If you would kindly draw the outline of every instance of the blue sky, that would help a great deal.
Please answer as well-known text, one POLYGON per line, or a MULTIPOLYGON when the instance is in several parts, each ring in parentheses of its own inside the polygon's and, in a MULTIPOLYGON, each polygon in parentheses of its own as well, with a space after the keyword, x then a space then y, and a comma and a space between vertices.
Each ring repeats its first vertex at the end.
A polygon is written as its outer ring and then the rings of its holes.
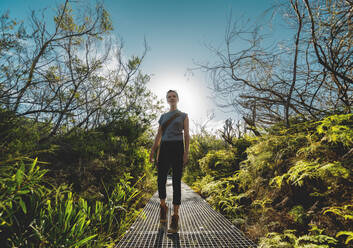
MULTIPOLYGON (((149 86, 159 97, 164 98, 165 92, 170 88, 178 90, 180 95, 180 101, 179 108, 183 111, 188 112, 191 120, 200 123, 205 120, 208 112, 215 112, 214 124, 230 117, 237 118, 235 113, 224 113, 218 110, 212 100, 208 98, 210 93, 207 76, 199 71, 191 76, 186 77, 187 68, 195 67, 194 61, 203 62, 213 61, 212 54, 205 45, 206 44, 216 47, 222 47, 227 19, 232 11, 234 20, 241 17, 254 19, 259 17, 262 13, 272 5, 274 1, 264 0, 149 0, 105 0, 104 4, 111 16, 114 28, 114 34, 124 39, 124 48, 127 56, 140 55, 144 48, 143 44, 145 38, 150 49, 142 66, 144 73, 153 74, 149 86)), ((27 18, 30 14, 30 10, 37 10, 47 7, 51 9, 56 5, 64 1, 55 0, 0 0, 0 11, 10 10, 10 17, 15 17, 19 20, 27 18)))

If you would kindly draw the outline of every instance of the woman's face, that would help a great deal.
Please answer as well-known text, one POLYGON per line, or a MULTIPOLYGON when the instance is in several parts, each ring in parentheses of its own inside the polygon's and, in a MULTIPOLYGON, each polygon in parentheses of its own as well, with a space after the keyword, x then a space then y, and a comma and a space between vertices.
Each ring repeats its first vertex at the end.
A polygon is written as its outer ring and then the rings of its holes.
POLYGON ((167 95, 167 101, 169 105, 175 105, 177 104, 179 99, 178 98, 177 94, 174 92, 169 92, 167 95))

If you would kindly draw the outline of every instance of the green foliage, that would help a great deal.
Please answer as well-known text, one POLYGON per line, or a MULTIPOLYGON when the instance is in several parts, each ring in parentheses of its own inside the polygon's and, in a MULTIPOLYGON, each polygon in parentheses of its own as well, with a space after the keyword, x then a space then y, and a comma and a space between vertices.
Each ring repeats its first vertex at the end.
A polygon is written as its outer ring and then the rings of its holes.
POLYGON ((221 150, 213 151, 209 151, 203 158, 199 160, 200 167, 203 172, 212 176, 216 179, 218 179, 225 176, 230 176, 234 171, 238 169, 238 159, 235 153, 230 149, 227 150, 223 149, 221 150))
MULTIPOLYGON (((9 11, 0 14, 0 21, 2 25, 2 34, 0 38, 0 57, 11 51, 21 50, 23 45, 20 41, 26 38, 26 34, 23 27, 23 22, 17 21, 15 19, 11 19, 9 15, 9 11)), ((3 75, 7 77, 11 76, 13 72, 8 66, 8 64, 2 64, 0 67, 1 74, 0 79, 1 79, 3 75)), ((3 86, 4 85, 0 84, 0 91, 3 86)))
POLYGON ((295 165, 288 170, 288 172, 280 176, 275 177, 271 180, 270 184, 275 184, 280 188, 284 179, 288 183, 299 186, 303 186, 306 181, 308 184, 310 180, 316 179, 320 179, 329 185, 333 183, 337 182, 336 178, 341 178, 348 179, 350 175, 350 171, 342 166, 340 162, 326 163, 322 164, 317 162, 298 161, 295 165))
POLYGON ((216 178, 231 176, 239 167, 239 163, 246 158, 245 150, 250 146, 251 142, 247 137, 232 140, 234 144, 230 147, 222 140, 204 131, 203 133, 192 136, 190 143, 189 161, 184 174, 184 181, 192 185, 195 181, 200 180, 207 174, 209 174, 216 178))
POLYGON ((131 70, 135 70, 141 63, 141 59, 138 57, 134 56, 129 60, 128 65, 129 69, 131 70))
POLYGON ((109 13, 103 8, 102 11, 102 13, 100 22, 100 26, 102 30, 107 31, 112 31, 113 29, 113 27, 112 22, 111 22, 109 13))
MULTIPOLYGON (((323 213, 326 214, 331 213, 340 217, 347 221, 347 220, 352 222, 353 220, 353 205, 351 204, 347 204, 349 205, 344 205, 340 207, 339 206, 335 206, 327 208, 323 213)), ((339 231, 336 235, 336 237, 345 236, 347 236, 345 243, 346 244, 351 243, 349 242, 353 241, 353 231, 339 231)))
POLYGON ((43 177, 47 171, 42 169, 35 160, 32 164, 18 163, 12 166, 1 166, 0 189, 0 243, 13 247, 100 247, 114 243, 137 215, 139 211, 131 211, 130 207, 139 195, 136 185, 131 185, 132 176, 125 174, 115 186, 106 191, 106 200, 89 202, 73 193, 64 184, 56 188, 46 185, 43 177))
POLYGON ((100 42, 113 29, 109 14, 99 2, 93 10, 88 4, 84 10, 77 10, 74 2, 66 1, 57 11, 54 21, 54 29, 33 12, 31 19, 36 31, 27 36, 25 30, 27 26, 10 19, 7 13, 1 16, 0 56, 3 62, 0 66, 0 93, 1 97, 0 114, 0 244, 15 247, 95 247, 112 246, 134 219, 144 203, 139 201, 143 196, 148 198, 150 191, 155 189, 155 179, 151 165, 148 161, 148 149, 151 143, 148 134, 151 123, 160 107, 154 100, 154 96, 146 87, 149 77, 138 70, 142 62, 142 57, 133 56, 129 61, 116 60, 115 69, 104 75, 103 66, 113 55, 112 50, 102 50, 102 56, 97 57, 95 52, 104 43, 100 42), (37 161, 29 163, 35 157, 49 165, 44 170, 37 161), (63 52, 68 55, 62 60, 58 60, 56 55, 63 52), (84 49, 87 53, 85 58, 79 55, 84 49), (47 67, 40 67, 41 63, 46 63, 47 67), (27 46, 30 42, 33 46, 27 46))
POLYGON ((36 123, 26 118, 18 117, 8 111, 1 110, 0 114, 1 138, 5 142, 1 144, 0 171, 0 243, 13 247, 92 247, 113 246, 116 241, 134 220, 143 204, 140 200, 142 191, 147 199, 151 191, 156 189, 152 166, 148 161, 149 154, 146 147, 149 143, 149 138, 146 133, 150 124, 148 114, 141 118, 133 113, 122 113, 106 124, 94 129, 86 131, 78 128, 66 135, 63 129, 63 134, 41 141, 42 137, 48 135, 48 123, 36 123), (24 161, 31 161, 30 157, 37 155, 49 164, 44 171, 36 160, 33 164, 24 161), (72 184, 73 188, 65 185, 72 184))
POLYGON ((49 175, 59 172, 65 177, 63 181, 73 185, 75 191, 80 192, 89 190, 92 185, 98 186, 102 192, 104 190, 101 184, 102 180, 107 185, 115 185, 126 171, 138 178, 145 174, 149 155, 145 147, 148 142, 148 138, 145 133, 148 129, 148 123, 143 123, 135 116, 126 116, 104 125, 89 131, 85 131, 81 129, 77 129, 69 134, 60 136, 53 139, 53 143, 59 147, 55 154, 45 156, 45 160, 51 162, 55 165, 49 175))
POLYGON ((239 171, 240 162, 246 159, 246 155, 245 150, 250 146, 251 142, 245 138, 238 138, 240 139, 235 139, 231 147, 227 147, 222 149, 218 148, 217 150, 211 150, 206 153, 202 158, 198 160, 198 165, 199 163, 201 169, 204 174, 208 174, 212 176, 216 179, 223 177, 227 177, 233 175, 235 171, 239 171))
MULTIPOLYGON (((75 16, 73 12, 72 6, 68 3, 66 5, 62 5, 59 9, 58 14, 59 15, 54 17, 54 21, 57 26, 62 30, 60 31, 74 32, 81 33, 85 33, 89 32, 89 29, 93 22, 96 21, 99 23, 99 32, 104 33, 113 30, 112 22, 111 22, 109 13, 100 5, 96 5, 96 11, 99 17, 98 20, 93 20, 90 16, 85 16, 82 18, 84 21, 75 20, 75 16)), ((99 36, 96 37, 100 38, 99 36)))
MULTIPOLYGON (((43 125, 37 124, 30 120, 23 118, 16 117, 14 113, 10 111, 4 110, 0 108, 0 138, 1 142, 0 147, 0 165, 2 161, 9 161, 7 162, 23 159, 23 157, 32 157, 40 153, 38 143, 41 137, 45 134, 47 129, 43 125)), ((42 150, 41 152, 50 152, 47 147, 46 151, 42 150)))
POLYGON ((260 137, 245 137, 246 155, 240 153, 236 146, 231 149, 217 145, 209 141, 204 153, 196 153, 199 157, 193 166, 201 171, 204 176, 189 178, 194 188, 204 196, 212 206, 230 218, 233 222, 246 228, 247 232, 255 239, 266 236, 260 240, 260 247, 339 247, 352 243, 352 214, 350 204, 345 207, 333 207, 352 201, 352 160, 351 151, 353 147, 352 140, 353 125, 352 114, 329 116, 320 121, 310 122, 299 121, 289 128, 279 125, 269 130, 271 132, 260 137), (335 214, 341 218, 340 223, 334 218, 328 218, 327 213, 335 214), (323 234, 323 226, 328 227, 323 234), (321 209, 326 209, 323 216, 321 209), (311 230, 308 224, 312 225, 311 230))
POLYGON ((118 236, 129 221, 134 220, 133 216, 136 216, 136 212, 132 215, 128 213, 128 207, 138 194, 137 190, 130 183, 131 176, 126 174, 114 188, 107 198, 104 202, 96 201, 90 204, 84 199, 79 196, 76 200, 70 191, 63 190, 59 187, 56 191, 55 198, 46 202, 46 206, 41 210, 39 218, 32 225, 40 242, 48 245, 70 247, 79 247, 88 243, 92 246, 98 246, 110 244, 119 237, 118 236))
POLYGON ((351 231, 341 231, 337 233, 336 237, 345 236, 347 236, 345 243, 345 244, 349 244, 352 240, 353 242, 353 232, 351 231))
POLYGON ((216 209, 220 211, 227 216, 233 219, 236 223, 242 222, 241 216, 244 212, 244 208, 241 203, 245 201, 249 201, 249 196, 247 193, 239 194, 235 194, 237 186, 237 181, 234 177, 230 177, 224 178, 217 180, 210 175, 207 175, 201 179, 203 180, 197 180, 192 186, 195 190, 199 192, 202 196, 206 197, 207 201, 216 209))
POLYGON ((259 176, 266 179, 270 178, 277 174, 279 174, 288 167, 292 159, 293 154, 295 154, 298 148, 306 143, 306 139, 303 134, 297 133, 299 134, 281 135, 276 136, 274 135, 269 135, 259 138, 254 142, 255 144, 248 149, 247 152, 248 156, 247 160, 243 162, 244 167, 250 167, 252 168, 247 170, 252 173, 251 177, 255 178, 259 176))
MULTIPOLYGON (((54 200, 47 199, 45 206, 41 210, 38 219, 35 219, 31 225, 40 244, 44 244, 47 246, 56 247, 60 246, 67 247, 80 247, 92 241, 97 235, 94 231, 91 224, 91 209, 85 200, 80 197, 76 203, 71 192, 66 192, 58 188, 54 200)), ((100 212, 96 210, 96 214, 100 214, 100 212)))
POLYGON ((186 183, 193 184, 195 181, 200 180, 206 175, 200 168, 199 160, 203 158, 209 151, 216 150, 224 148, 224 143, 219 139, 212 135, 208 133, 204 132, 205 133, 194 135, 192 136, 190 141, 189 156, 189 162, 185 170, 184 174, 183 179, 186 183))
POLYGON ((324 119, 319 123, 321 123, 317 128, 318 135, 319 134, 323 134, 325 135, 323 139, 333 143, 340 143, 347 147, 351 147, 353 144, 353 114, 349 114, 345 115, 336 115, 330 116, 324 119))
POLYGON ((50 191, 41 184, 43 176, 44 176, 47 170, 43 169, 42 170, 35 159, 32 164, 25 163, 21 161, 13 165, 4 165, 0 166, 0 233, 4 234, 17 228, 22 229, 22 224, 31 222, 28 217, 40 209, 42 198, 50 191))
POLYGON ((261 239, 259 246, 261 248, 273 248, 277 247, 290 248, 329 248, 333 245, 337 244, 337 240, 329 236, 322 234, 323 230, 318 228, 314 226, 311 230, 312 233, 310 235, 296 236, 296 230, 285 230, 282 234, 273 232, 272 233, 268 233, 266 237, 261 239))
POLYGON ((224 143, 224 141, 204 132, 203 133, 192 137, 190 147, 190 162, 187 167, 184 177, 185 181, 192 185, 192 187, 208 200, 214 208, 220 211, 227 216, 233 219, 233 222, 239 224, 245 222, 240 215, 245 211, 239 202, 249 201, 249 197, 247 193, 241 194, 236 194, 238 187, 238 182, 236 177, 239 167, 239 163, 246 158, 245 150, 250 146, 251 141, 246 138, 234 139, 231 147, 224 143))
POLYGON ((302 207, 304 206, 298 205, 296 206, 294 206, 289 212, 290 216, 294 219, 294 221, 298 223, 303 224, 304 220, 305 216, 306 218, 306 213, 304 208, 302 207))
POLYGON ((353 220, 353 205, 349 204, 350 205, 345 205, 341 207, 336 206, 334 207, 330 207, 326 209, 323 213, 325 214, 330 213, 332 213, 341 217, 345 219, 346 220, 353 220))
POLYGON ((147 125, 140 125, 138 118, 134 117, 123 116, 119 119, 111 122, 105 125, 102 125, 95 129, 88 131, 77 129, 73 132, 58 138, 58 144, 65 145, 65 152, 70 146, 73 157, 81 156, 81 158, 88 159, 102 158, 116 154, 117 152, 126 153, 134 148, 138 146, 139 139, 147 129, 147 125))

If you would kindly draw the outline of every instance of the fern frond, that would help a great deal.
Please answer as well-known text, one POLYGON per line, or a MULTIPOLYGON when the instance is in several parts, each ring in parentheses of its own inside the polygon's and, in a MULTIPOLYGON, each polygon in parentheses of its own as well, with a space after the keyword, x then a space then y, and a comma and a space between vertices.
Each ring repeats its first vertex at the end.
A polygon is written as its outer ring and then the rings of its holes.
POLYGON ((348 236, 345 242, 345 244, 347 244, 351 241, 353 241, 353 232, 351 231, 341 231, 337 233, 336 237, 339 237, 343 235, 347 235, 348 236))

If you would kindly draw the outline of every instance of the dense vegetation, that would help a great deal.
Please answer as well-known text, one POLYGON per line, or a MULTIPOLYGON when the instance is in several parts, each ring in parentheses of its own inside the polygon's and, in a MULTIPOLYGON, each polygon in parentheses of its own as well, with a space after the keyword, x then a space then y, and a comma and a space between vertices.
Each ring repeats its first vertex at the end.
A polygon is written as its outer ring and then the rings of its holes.
POLYGON ((221 212, 239 226, 253 239, 259 243, 259 247, 348 247, 353 244, 353 181, 352 177, 353 169, 353 114, 333 115, 318 121, 295 123, 289 128, 279 124, 270 128, 267 132, 260 137, 253 137, 245 135, 241 137, 234 137, 231 144, 207 133, 193 138, 191 145, 191 160, 185 174, 184 178, 190 185, 210 202, 213 207, 221 212))
POLYGON ((77 130, 69 135, 61 135, 44 144, 38 142, 42 134, 39 125, 35 125, 33 121, 23 118, 19 118, 3 110, 0 114, 1 121, 0 134, 2 142, 1 148, 0 173, 0 210, 1 214, 0 237, 0 243, 10 247, 92 247, 113 246, 127 227, 132 223, 149 195, 156 189, 151 166, 148 162, 148 153, 146 149, 149 144, 146 127, 138 123, 138 119, 129 117, 89 131, 77 130))
MULTIPOLYGON (((0 14, 0 244, 9 247, 112 247, 135 218, 146 200, 156 188, 152 165, 148 161, 148 150, 152 143, 151 127, 161 108, 160 104, 146 87, 149 77, 140 70, 145 54, 127 58, 122 49, 122 44, 110 35, 113 28, 109 15, 102 4, 87 7, 83 2, 65 0, 51 17, 52 23, 46 23, 46 11, 33 12, 29 22, 12 19, 8 12, 0 14)), ((283 0, 277 10, 282 13, 290 28, 295 31, 294 40, 279 41, 268 48, 262 43, 267 34, 261 33, 262 25, 244 26, 229 22, 226 35, 226 49, 219 51, 215 49, 219 64, 200 66, 211 74, 217 99, 225 106, 232 106, 243 116, 245 130, 240 130, 241 124, 227 120, 220 136, 202 131, 192 137, 190 147, 190 160, 183 179, 262 247, 353 247, 353 184, 352 45, 352 13, 353 5, 351 1, 313 1, 283 0), (234 51, 233 45, 239 40, 246 48, 242 51, 234 51)))
POLYGON ((64 1, 48 24, 39 15, 46 15, 45 11, 33 12, 30 22, 26 23, 12 19, 8 13, 1 13, 0 62, 0 247, 113 247, 126 229, 131 224, 150 195, 156 189, 153 171, 148 160, 148 150, 151 145, 150 131, 152 122, 159 110, 159 104, 146 86, 149 79, 139 68, 144 55, 123 60, 121 44, 113 44, 108 32, 113 29, 107 12, 101 4, 94 6, 79 6, 80 2, 64 1))
POLYGON ((205 133, 193 138, 191 145, 191 165, 186 171, 185 180, 203 195, 215 207, 237 224, 262 247, 353 247, 353 223, 352 178, 353 146, 352 142, 353 120, 352 114, 353 90, 352 1, 328 0, 282 0, 273 2, 274 6, 262 15, 261 20, 247 20, 242 16, 235 19, 229 18, 224 38, 224 45, 209 49, 216 60, 199 65, 199 69, 208 73, 216 100, 220 107, 232 109, 240 115, 246 125, 243 131, 241 121, 236 125, 229 119, 218 137, 205 133), (285 35, 275 33, 279 23, 285 35))

